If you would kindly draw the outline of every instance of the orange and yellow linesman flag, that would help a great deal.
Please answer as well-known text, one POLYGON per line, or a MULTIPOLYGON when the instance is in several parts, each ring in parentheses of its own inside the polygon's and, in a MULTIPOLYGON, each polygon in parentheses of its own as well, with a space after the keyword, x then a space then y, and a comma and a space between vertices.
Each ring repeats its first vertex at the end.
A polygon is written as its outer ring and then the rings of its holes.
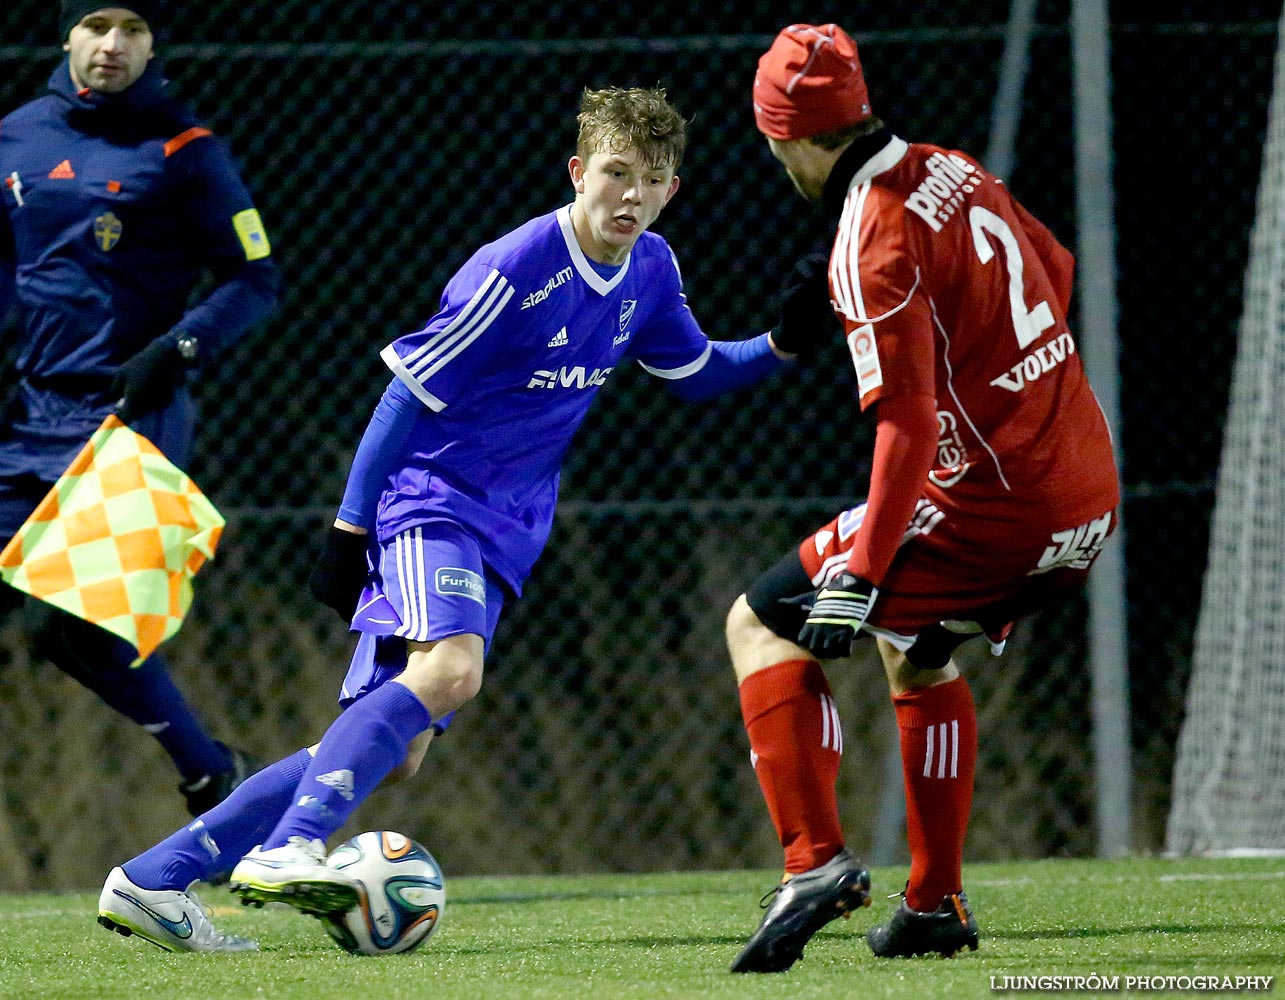
POLYGON ((177 469, 150 441, 110 415, 0 555, 0 577, 16 588, 100 626, 128 641, 138 650, 138 663, 178 630, 192 600, 192 576, 214 553, 226 521, 184 472, 177 469))

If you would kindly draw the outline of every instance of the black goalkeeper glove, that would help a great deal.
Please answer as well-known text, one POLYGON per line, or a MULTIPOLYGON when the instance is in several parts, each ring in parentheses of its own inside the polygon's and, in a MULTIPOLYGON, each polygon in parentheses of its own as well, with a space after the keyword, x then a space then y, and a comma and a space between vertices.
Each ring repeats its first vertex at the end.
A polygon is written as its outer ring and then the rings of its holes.
POLYGON ((831 303, 828 282, 829 257, 821 254, 811 254, 800 259, 783 281, 778 302, 778 322, 771 332, 772 341, 779 350, 786 353, 806 356, 813 354, 835 339, 838 325, 831 303))
POLYGON ((120 366, 113 379, 111 387, 113 398, 117 399, 116 414, 125 423, 160 409, 170 403, 177 389, 185 382, 187 363, 179 349, 180 334, 172 332, 154 340, 120 366))
POLYGON ((833 659, 849 656, 857 632, 868 616, 878 593, 878 588, 868 581, 845 571, 840 573, 818 591, 812 608, 799 634, 798 643, 819 659, 833 659))
POLYGON ((335 610, 346 623, 351 622, 368 577, 367 550, 369 536, 348 531, 332 525, 327 533, 322 550, 309 577, 309 590, 320 601, 335 610))

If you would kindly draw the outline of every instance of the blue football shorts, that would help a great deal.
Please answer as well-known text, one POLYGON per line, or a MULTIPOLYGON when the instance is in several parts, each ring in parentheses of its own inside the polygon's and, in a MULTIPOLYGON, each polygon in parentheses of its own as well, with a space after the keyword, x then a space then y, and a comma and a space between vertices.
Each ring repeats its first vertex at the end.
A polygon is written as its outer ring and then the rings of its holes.
MULTIPOLYGON (((508 590, 500 578, 483 563, 479 543, 470 531, 453 520, 438 519, 408 529, 371 548, 368 559, 374 566, 351 627, 360 637, 338 699, 344 707, 404 671, 407 661, 408 641, 430 642, 461 634, 481 635, 486 653, 489 647, 508 590)), ((446 720, 435 720, 434 727, 442 729, 446 720)))

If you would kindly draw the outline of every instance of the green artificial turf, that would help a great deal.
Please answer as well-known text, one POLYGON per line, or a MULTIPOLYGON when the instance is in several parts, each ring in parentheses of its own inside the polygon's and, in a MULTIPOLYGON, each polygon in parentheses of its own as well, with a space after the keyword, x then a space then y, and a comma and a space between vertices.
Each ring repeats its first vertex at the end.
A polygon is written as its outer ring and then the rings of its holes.
MULTIPOLYGON (((409 955, 378 958, 352 957, 337 948, 314 920, 281 906, 245 910, 223 889, 202 892, 220 928, 258 939, 261 952, 225 955, 168 954, 136 938, 122 939, 95 924, 95 894, 0 896, 0 996, 8 1000, 260 1000, 533 1000, 537 998, 785 998, 979 997, 1003 994, 1156 995, 1166 986, 1210 984, 1239 976, 1280 977, 1285 971, 1285 860, 1130 859, 1117 861, 1072 860, 969 865, 965 884, 981 927, 982 949, 953 959, 876 960, 865 946, 864 931, 890 914, 894 903, 882 897, 903 885, 905 869, 876 869, 873 906, 821 930, 793 969, 780 975, 731 975, 728 966, 759 919, 758 900, 778 875, 771 872, 678 873, 650 875, 447 879, 448 900, 440 928, 423 948, 409 955), (1126 989, 1130 976, 1145 978, 1147 989, 1126 989)), ((1285 996, 1285 985, 1273 981, 1270 993, 1285 996)))

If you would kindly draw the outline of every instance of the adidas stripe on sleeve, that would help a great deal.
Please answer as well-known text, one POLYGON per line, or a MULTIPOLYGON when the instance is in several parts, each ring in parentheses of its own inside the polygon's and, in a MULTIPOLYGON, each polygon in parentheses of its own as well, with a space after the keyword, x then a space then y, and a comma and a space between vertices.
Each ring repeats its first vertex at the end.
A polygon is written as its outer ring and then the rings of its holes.
POLYGON ((467 388, 492 353, 493 347, 483 335, 492 328, 514 295, 514 288, 500 272, 485 264, 463 268, 448 285, 439 311, 423 330, 400 337, 381 352, 381 358, 416 397, 433 411, 440 412, 467 388))

